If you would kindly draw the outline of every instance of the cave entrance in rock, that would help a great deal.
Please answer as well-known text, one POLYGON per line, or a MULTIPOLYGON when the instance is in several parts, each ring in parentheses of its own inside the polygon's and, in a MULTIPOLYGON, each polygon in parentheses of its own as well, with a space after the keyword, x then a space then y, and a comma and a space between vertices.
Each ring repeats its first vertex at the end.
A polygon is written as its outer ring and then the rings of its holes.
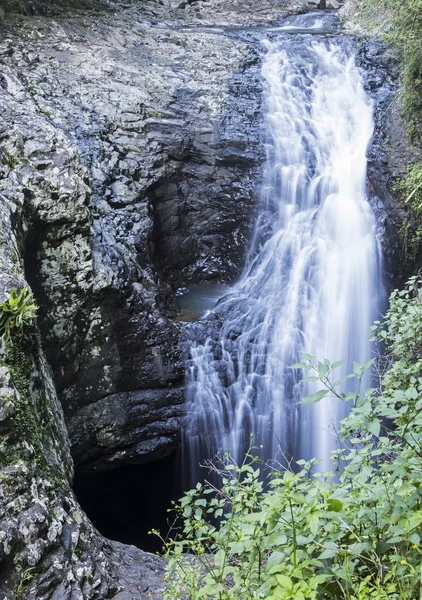
POLYGON ((110 471, 94 472, 81 472, 77 470, 75 474, 73 489, 81 506, 100 533, 110 539, 137 546, 143 550, 154 552, 162 550, 162 543, 156 535, 148 535, 148 531, 154 528, 160 530, 165 536, 169 530, 169 524, 174 518, 174 513, 168 513, 172 500, 177 500, 182 495, 177 457, 173 456, 145 464, 124 466, 110 471))

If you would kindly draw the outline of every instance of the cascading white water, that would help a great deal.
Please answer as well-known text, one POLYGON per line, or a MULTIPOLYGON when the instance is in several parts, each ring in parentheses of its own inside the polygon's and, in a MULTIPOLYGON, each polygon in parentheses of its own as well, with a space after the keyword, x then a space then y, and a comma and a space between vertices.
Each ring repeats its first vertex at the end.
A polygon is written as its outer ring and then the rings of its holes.
POLYGON ((330 469, 330 452, 336 445, 335 428, 346 413, 340 401, 329 398, 314 406, 299 406, 300 397, 317 390, 298 383, 298 372, 287 368, 304 353, 334 361, 344 359, 338 378, 352 370, 353 360, 363 364, 370 358, 369 327, 376 313, 380 288, 380 250, 375 234, 375 220, 365 195, 366 173, 366 150, 372 134, 372 104, 364 90, 361 73, 356 65, 351 44, 342 40, 315 39, 308 36, 300 42, 266 41, 262 72, 265 84, 267 140, 267 158, 263 182, 260 211, 248 264, 240 281, 216 307, 208 320, 218 332, 201 343, 193 341, 188 369, 188 422, 185 435, 185 447, 194 481, 199 479, 198 463, 218 452, 228 451, 239 461, 248 446, 250 434, 254 433, 254 443, 264 447, 264 458, 275 458, 279 448, 295 459, 317 457, 323 459, 322 468, 330 469))

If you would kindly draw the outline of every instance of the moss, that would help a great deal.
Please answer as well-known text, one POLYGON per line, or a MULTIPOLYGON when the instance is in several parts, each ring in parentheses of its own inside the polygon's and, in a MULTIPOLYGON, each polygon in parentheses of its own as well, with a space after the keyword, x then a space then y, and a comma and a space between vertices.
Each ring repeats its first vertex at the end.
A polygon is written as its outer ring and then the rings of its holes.
POLYGON ((407 175, 397 182, 394 190, 399 199, 408 210, 409 219, 404 222, 400 230, 401 239, 402 239, 405 261, 407 265, 412 265, 417 258, 422 244, 422 161, 409 165, 407 169, 407 175))
POLYGON ((13 400, 14 412, 9 432, 5 437, 1 455, 3 464, 9 465, 14 464, 20 459, 30 455, 32 460, 36 457, 42 457, 41 444, 41 434, 39 424, 36 417, 36 410, 31 400, 31 379, 33 368, 33 364, 28 354, 15 344, 9 344, 6 353, 1 362, 9 370, 11 383, 17 392, 13 400))
POLYGON ((0 149, 0 163, 6 165, 10 170, 14 170, 21 162, 18 156, 8 149, 7 146, 2 146, 0 149))
POLYGON ((397 50, 400 67, 400 97, 404 115, 407 122, 409 131, 414 138, 420 138, 420 130, 422 122, 422 46, 420 42, 422 35, 422 0, 366 0, 359 8, 358 22, 368 30, 380 35, 388 44, 397 50))
POLYGON ((422 218, 417 218, 413 215, 411 221, 404 221, 399 231, 400 236, 403 249, 404 262, 407 267, 411 267, 417 258, 421 246, 422 238, 422 218))
POLYGON ((403 198, 405 203, 411 203, 412 208, 416 211, 418 215, 422 218, 422 161, 419 161, 408 166, 407 175, 399 184, 399 190, 403 198))

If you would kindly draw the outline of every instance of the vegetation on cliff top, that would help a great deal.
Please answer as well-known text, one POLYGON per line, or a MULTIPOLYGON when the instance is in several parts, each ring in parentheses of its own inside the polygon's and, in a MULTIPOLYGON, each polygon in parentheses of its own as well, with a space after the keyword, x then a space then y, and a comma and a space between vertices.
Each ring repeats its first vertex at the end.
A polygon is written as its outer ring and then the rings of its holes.
MULTIPOLYGON (((385 35, 385 39, 398 50, 400 61, 400 76, 401 80, 400 93, 404 116, 407 122, 409 131, 415 144, 420 146, 422 141, 421 131, 422 119, 422 0, 368 0, 369 7, 372 1, 386 5, 386 14, 390 14, 391 24, 385 35)), ((414 232, 414 246, 419 247, 422 239, 422 160, 409 165, 407 175, 398 185, 398 190, 403 201, 408 204, 414 212, 418 225, 414 232)))

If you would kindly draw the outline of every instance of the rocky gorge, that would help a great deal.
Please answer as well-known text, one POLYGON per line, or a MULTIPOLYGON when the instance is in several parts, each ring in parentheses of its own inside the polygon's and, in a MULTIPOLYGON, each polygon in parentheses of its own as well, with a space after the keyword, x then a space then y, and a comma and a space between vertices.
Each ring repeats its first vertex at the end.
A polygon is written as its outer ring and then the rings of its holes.
MULTIPOLYGON (((13 3, 2 26, 0 44, 0 103, 1 301, 6 300, 12 289, 30 287, 39 306, 38 326, 21 348, 16 347, 2 360, 0 402, 0 598, 34 599, 160 598, 163 576, 163 560, 136 548, 102 538, 80 507, 72 491, 74 471, 87 475, 174 456, 179 447, 184 394, 184 358, 178 344, 184 328, 175 297, 191 284, 230 284, 242 268, 254 219, 265 154, 262 132, 260 57, 260 32, 288 15, 318 8, 316 3, 282 0, 248 2, 147 0, 138 2, 75 3, 13 3)), ((409 218, 392 194, 394 183, 417 154, 406 137, 396 101, 397 70, 393 53, 379 41, 357 38, 358 54, 368 91, 376 104, 376 129, 369 155, 368 190, 383 242, 387 288, 404 280, 404 249, 399 232, 409 218)))

